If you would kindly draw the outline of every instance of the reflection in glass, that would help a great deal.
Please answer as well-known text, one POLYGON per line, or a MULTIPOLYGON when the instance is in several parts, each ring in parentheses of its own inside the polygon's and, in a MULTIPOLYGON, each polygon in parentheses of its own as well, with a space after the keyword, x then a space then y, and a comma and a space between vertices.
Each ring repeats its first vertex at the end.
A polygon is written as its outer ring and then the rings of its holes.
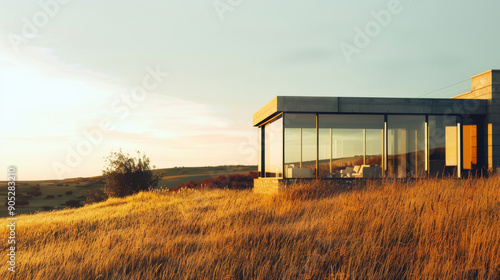
POLYGON ((382 176, 383 151, 383 139, 384 117, 379 115, 356 115, 334 114, 319 114, 319 158, 320 173, 321 177, 350 177, 355 174, 360 177, 378 177, 382 176))
POLYGON ((426 172, 425 167, 426 134, 425 133, 425 116, 389 115, 388 118, 388 167, 389 175, 399 178, 418 177, 424 176, 426 172))
POLYGON ((383 166, 383 129, 366 129, 366 163, 364 164, 370 165, 374 165, 383 166))
POLYGON ((319 174, 325 174, 332 173, 331 169, 332 157, 334 149, 332 139, 333 129, 320 129, 319 132, 319 174))
POLYGON ((285 177, 290 178, 313 178, 316 171, 317 145, 316 126, 316 114, 290 114, 286 113, 284 118, 285 156, 285 177))
POLYGON ((456 116, 429 116, 428 120, 429 124, 429 172, 430 176, 449 176, 457 173, 458 156, 457 149, 457 120, 456 116))
POLYGON ((265 126, 265 177, 282 177, 283 175, 282 165, 283 155, 283 120, 280 116, 279 118, 273 121, 269 124, 265 126))
POLYGON ((301 159, 302 163, 301 168, 310 168, 315 172, 316 167, 317 149, 316 128, 302 128, 302 155, 301 159))
POLYGON ((310 178, 316 177, 331 178, 357 177, 366 178, 364 171, 369 171, 372 176, 379 177, 383 176, 382 167, 386 167, 387 176, 399 178, 423 177, 428 173, 432 176, 460 176, 460 166, 470 174, 478 168, 478 127, 474 125, 459 125, 456 116, 442 115, 428 115, 428 123, 425 115, 388 115, 386 124, 383 115, 327 114, 300 114, 286 113, 283 118, 279 117, 260 129, 259 137, 264 139, 264 154, 259 153, 259 171, 262 177, 310 178), (387 127, 386 134, 383 127, 387 127), (318 163, 319 169, 315 170, 318 163))

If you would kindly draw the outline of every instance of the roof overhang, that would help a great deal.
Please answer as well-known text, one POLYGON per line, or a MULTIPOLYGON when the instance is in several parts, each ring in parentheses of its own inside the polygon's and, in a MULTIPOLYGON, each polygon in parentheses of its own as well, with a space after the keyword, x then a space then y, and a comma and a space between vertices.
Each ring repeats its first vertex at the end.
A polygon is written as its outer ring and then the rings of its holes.
POLYGON ((409 98, 380 98, 348 97, 307 97, 285 96, 277 96, 253 115, 253 125, 258 126, 263 124, 273 117, 283 112, 286 113, 348 113, 371 114, 429 114, 444 115, 448 114, 457 115, 476 115, 487 114, 487 110, 488 100, 470 99, 431 99, 409 98))

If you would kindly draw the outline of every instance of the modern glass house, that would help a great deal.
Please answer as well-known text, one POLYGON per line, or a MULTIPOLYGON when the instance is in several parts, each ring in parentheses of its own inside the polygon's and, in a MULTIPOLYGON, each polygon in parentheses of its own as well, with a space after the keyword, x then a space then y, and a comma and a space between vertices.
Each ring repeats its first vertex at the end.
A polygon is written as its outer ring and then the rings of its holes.
POLYGON ((253 115, 253 125, 259 129, 259 178, 255 180, 255 189, 260 190, 277 187, 281 183, 293 179, 332 178, 418 178, 430 176, 451 176, 462 177, 487 171, 496 171, 500 165, 500 70, 491 70, 472 78, 471 91, 448 99, 392 98, 312 97, 300 97, 278 96, 253 115))

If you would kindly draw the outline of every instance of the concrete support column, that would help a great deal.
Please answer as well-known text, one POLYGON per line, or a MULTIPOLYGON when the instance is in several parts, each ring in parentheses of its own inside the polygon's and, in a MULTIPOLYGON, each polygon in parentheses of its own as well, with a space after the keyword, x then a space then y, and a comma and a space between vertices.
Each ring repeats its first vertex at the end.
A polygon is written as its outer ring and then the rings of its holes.
POLYGON ((500 173, 500 70, 491 70, 491 85, 492 97, 489 102, 489 106, 488 111, 489 111, 488 122, 489 122, 488 133, 489 144, 488 151, 491 146, 491 153, 489 152, 489 156, 491 156, 491 165, 499 175, 500 173))

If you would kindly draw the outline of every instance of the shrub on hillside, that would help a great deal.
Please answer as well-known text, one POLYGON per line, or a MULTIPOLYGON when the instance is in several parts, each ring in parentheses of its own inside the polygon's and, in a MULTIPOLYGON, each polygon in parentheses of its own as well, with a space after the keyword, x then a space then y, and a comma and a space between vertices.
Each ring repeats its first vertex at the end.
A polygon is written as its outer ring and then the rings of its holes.
POLYGON ((53 195, 48 195, 44 198, 47 199, 53 199, 56 197, 53 195))
POLYGON ((28 189, 27 194, 29 196, 41 196, 42 194, 41 190, 40 192, 40 187, 30 187, 32 188, 28 189))
POLYGON ((174 188, 172 188, 172 190, 176 190, 184 188, 192 189, 196 188, 198 184, 194 181, 190 181, 184 184, 179 185, 174 188))
POLYGON ((248 177, 249 176, 253 179, 257 179, 259 174, 257 171, 249 171, 248 173, 248 177))
POLYGON ((31 191, 27 192, 27 195, 30 196, 41 196, 42 194, 42 192, 38 191, 31 191))
POLYGON ((158 186, 161 174, 153 174, 152 169, 156 167, 154 165, 151 169, 149 158, 144 154, 137 152, 137 158, 133 158, 129 154, 125 155, 120 149, 120 152, 112 152, 111 155, 106 158, 107 166, 105 170, 103 170, 103 176, 107 182, 103 192, 109 197, 123 197, 158 186))
POLYGON ((64 194, 68 195, 72 195, 74 193, 72 191, 68 191, 64 194))
POLYGON ((70 200, 65 202, 66 206, 73 208, 78 207, 80 207, 80 201, 76 200, 70 200))
POLYGON ((105 192, 101 189, 94 189, 88 193, 86 197, 85 204, 89 204, 101 202, 107 200, 108 197, 105 192))

